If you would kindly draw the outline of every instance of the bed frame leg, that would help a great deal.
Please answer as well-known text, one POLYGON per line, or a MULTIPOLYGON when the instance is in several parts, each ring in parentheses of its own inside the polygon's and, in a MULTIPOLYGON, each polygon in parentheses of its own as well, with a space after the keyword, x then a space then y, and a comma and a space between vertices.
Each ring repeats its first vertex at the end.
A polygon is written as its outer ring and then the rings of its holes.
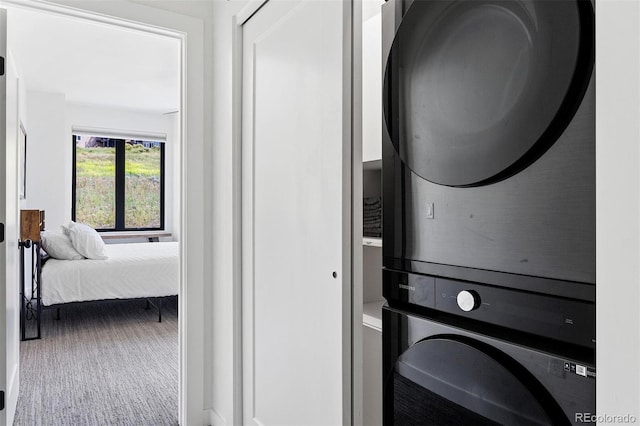
POLYGON ((60 320, 60 309, 58 306, 56 309, 56 320, 60 320))
POLYGON ((152 303, 150 299, 146 299, 146 306, 145 310, 150 308, 150 306, 152 306, 158 310, 158 322, 162 322, 162 297, 156 297, 152 303))

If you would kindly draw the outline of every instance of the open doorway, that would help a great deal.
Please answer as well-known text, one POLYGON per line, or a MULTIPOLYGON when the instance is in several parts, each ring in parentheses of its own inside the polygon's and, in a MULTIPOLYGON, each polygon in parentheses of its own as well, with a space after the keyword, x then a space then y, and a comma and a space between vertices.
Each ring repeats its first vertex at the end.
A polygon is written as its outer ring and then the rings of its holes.
MULTIPOLYGON (((74 219, 99 230, 105 241, 131 247, 146 239, 151 231, 164 242, 181 242, 182 220, 182 147, 181 80, 183 40, 179 37, 53 13, 17 8, 8 16, 9 44, 19 79, 19 118, 27 138, 24 197, 20 201, 20 209, 45 210, 47 232, 54 232, 74 219), (110 229, 109 197, 118 204, 117 190, 104 183, 117 180, 115 140, 122 141, 125 160, 125 193, 136 186, 144 187, 131 197, 124 196, 124 216, 118 220, 118 209, 113 209, 114 229, 110 229), (105 220, 94 219, 93 211, 107 211, 105 220), (133 179, 147 184, 128 187, 133 179), (143 219, 128 220, 141 210, 143 219), (151 207, 137 201, 148 196, 151 207), (115 225, 124 222, 124 230, 115 225)), ((180 418, 180 343, 177 299, 164 300, 162 323, 144 309, 145 301, 95 303, 63 298, 61 318, 56 320, 57 310, 44 310, 42 315, 43 339, 23 343, 21 347, 21 389, 15 424, 59 424, 116 423, 177 424, 180 418)), ((176 275, 176 295, 181 291, 179 271, 176 275)), ((112 299, 130 299, 114 292, 112 299)), ((48 285, 45 275, 41 286, 48 285)))

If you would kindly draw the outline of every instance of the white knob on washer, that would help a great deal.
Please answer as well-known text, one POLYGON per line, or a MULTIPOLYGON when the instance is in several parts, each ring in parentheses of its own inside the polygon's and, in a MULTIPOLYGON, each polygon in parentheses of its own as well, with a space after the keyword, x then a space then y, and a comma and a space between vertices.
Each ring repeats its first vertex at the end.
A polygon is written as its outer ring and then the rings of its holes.
POLYGON ((463 290, 458 293, 457 298, 457 303, 460 309, 466 312, 469 312, 476 309, 480 306, 480 297, 475 291, 463 290))

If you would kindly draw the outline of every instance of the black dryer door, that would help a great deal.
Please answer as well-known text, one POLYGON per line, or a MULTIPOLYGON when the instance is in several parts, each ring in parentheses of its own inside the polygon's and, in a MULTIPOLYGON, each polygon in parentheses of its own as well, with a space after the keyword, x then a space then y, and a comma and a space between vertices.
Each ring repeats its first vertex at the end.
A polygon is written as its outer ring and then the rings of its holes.
POLYGON ((485 344, 458 336, 441 335, 420 341, 401 354, 396 361, 392 381, 393 408, 385 410, 384 424, 405 425, 475 425, 561 425, 570 423, 558 405, 542 385, 519 364, 504 354, 485 344))
POLYGON ((559 137, 573 117, 584 95, 593 67, 594 35, 594 15, 591 0, 415 0, 407 9, 397 30, 387 61, 384 79, 383 106, 387 132, 400 158, 414 173, 436 184, 465 187, 483 185, 502 180, 520 171, 540 157, 559 137))

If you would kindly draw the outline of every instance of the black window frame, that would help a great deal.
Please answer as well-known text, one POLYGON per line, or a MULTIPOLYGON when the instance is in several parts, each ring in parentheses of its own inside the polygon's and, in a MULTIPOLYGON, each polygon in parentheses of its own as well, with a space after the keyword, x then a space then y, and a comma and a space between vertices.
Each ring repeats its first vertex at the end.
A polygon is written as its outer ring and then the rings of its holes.
MULTIPOLYGON (((121 137, 107 137, 116 141, 115 146, 115 211, 115 228, 96 228, 96 231, 103 232, 146 231, 165 231, 165 142, 149 139, 147 141, 160 142, 160 227, 130 228, 125 228, 125 193, 126 183, 125 178, 126 174, 125 170, 126 152, 125 148, 126 140, 121 137)), ((76 221, 76 136, 83 136, 72 132, 72 207, 71 216, 73 221, 76 221)), ((130 140, 147 140, 147 139, 139 137, 131 137, 130 140)))

